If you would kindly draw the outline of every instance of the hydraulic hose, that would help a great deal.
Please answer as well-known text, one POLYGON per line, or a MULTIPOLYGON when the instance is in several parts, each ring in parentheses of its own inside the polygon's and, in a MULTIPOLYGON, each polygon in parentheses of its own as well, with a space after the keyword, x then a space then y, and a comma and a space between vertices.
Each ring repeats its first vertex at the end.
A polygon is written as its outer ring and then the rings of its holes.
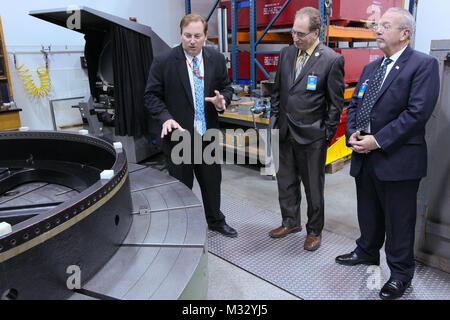
POLYGON ((37 68, 37 72, 40 82, 40 86, 41 87, 37 88, 28 69, 21 70, 25 67, 23 63, 17 70, 24 84, 26 91, 35 98, 39 98, 47 96, 51 88, 51 83, 47 68, 42 66, 37 68))

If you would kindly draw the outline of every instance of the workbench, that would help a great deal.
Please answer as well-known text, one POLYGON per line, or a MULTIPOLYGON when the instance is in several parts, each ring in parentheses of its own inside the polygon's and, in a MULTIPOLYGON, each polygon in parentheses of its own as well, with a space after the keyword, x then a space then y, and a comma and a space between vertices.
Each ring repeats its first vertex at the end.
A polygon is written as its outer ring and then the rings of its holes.
POLYGON ((255 114, 254 121, 252 115, 244 114, 240 114, 236 111, 231 111, 234 109, 229 107, 230 110, 219 115, 219 119, 224 135, 221 145, 227 153, 237 153, 237 164, 244 164, 243 156, 245 155, 249 160, 244 162, 250 164, 255 164, 259 163, 265 165, 267 170, 261 172, 266 172, 265 175, 271 175, 275 174, 268 168, 272 166, 271 145, 271 137, 269 127, 269 118, 260 118, 260 114, 255 114), (243 130, 243 135, 237 131, 232 135, 226 134, 225 129, 243 130), (259 142, 257 146, 249 143, 251 140, 259 142), (255 129, 256 125, 256 131, 247 131, 250 129, 255 129), (260 130, 265 130, 260 136, 260 130))
POLYGON ((23 110, 21 109, 18 108, 14 109, 0 110, 0 131, 5 131, 18 130, 21 126, 20 118, 19 116, 19 112, 23 110))
MULTIPOLYGON (((222 114, 219 115, 219 120, 223 123, 227 123, 241 126, 246 127, 253 127, 254 129, 254 124, 252 115, 247 115, 239 114, 236 112, 231 112, 227 111, 222 114)), ((255 117, 256 127, 259 129, 263 129, 267 128, 269 123, 269 119, 267 118, 262 118, 258 116, 260 115, 255 115, 255 117)))

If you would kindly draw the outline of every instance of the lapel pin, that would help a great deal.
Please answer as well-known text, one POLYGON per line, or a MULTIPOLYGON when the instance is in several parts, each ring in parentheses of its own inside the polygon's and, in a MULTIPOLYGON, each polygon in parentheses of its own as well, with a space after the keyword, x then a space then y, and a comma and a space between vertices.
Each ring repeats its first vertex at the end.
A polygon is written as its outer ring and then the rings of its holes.
POLYGON ((316 52, 315 55, 317 57, 320 55, 319 52, 316 52))
POLYGON ((401 68, 398 66, 394 67, 398 70, 401 68))

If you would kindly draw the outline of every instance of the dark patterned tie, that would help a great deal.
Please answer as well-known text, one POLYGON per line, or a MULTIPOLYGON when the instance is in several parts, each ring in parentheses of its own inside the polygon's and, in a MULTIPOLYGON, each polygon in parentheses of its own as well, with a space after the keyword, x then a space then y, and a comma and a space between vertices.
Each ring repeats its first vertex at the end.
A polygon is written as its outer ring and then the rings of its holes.
POLYGON ((376 71, 372 80, 367 89, 368 90, 365 94, 363 98, 362 105, 359 109, 356 119, 357 130, 362 131, 366 129, 369 123, 370 116, 371 110, 375 102, 375 100, 383 82, 386 72, 387 66, 393 61, 387 57, 376 71))

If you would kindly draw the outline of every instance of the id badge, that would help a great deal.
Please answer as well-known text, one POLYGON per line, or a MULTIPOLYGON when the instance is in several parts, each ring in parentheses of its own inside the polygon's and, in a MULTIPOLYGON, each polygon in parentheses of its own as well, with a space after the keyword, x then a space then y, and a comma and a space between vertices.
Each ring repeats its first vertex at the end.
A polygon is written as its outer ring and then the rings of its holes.
POLYGON ((311 75, 308 76, 307 85, 307 90, 310 90, 315 91, 317 88, 317 83, 318 79, 317 76, 311 75))
POLYGON ((362 99, 364 96, 366 90, 368 86, 368 82, 367 81, 365 82, 361 85, 358 95, 358 98, 362 99))

